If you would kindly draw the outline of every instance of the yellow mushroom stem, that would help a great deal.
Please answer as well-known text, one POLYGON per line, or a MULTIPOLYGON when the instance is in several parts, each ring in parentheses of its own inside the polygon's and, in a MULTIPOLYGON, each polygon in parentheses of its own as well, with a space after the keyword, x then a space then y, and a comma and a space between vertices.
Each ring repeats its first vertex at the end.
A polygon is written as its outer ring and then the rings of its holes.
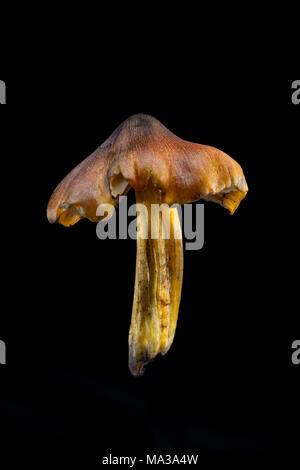
POLYGON ((144 191, 136 191, 137 213, 137 252, 135 285, 133 307, 129 338, 129 366, 132 374, 138 376, 143 374, 145 366, 160 353, 164 355, 168 352, 174 338, 178 315, 181 293, 183 274, 183 248, 181 228, 177 207, 171 208, 166 205, 161 205, 160 192, 152 185, 144 191))

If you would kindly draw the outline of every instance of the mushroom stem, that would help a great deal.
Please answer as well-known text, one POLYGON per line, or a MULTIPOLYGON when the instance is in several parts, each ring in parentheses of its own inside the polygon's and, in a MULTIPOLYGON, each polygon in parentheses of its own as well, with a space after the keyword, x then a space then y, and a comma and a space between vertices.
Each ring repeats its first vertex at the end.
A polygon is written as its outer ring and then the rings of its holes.
POLYGON ((129 339, 129 366, 132 374, 138 376, 143 374, 145 366, 155 358, 158 353, 165 354, 167 353, 174 339, 180 302, 183 272, 183 246, 180 221, 177 208, 170 208, 166 205, 160 206, 160 211, 157 205, 161 204, 160 193, 152 186, 144 191, 136 191, 136 199, 138 204, 143 204, 144 210, 138 210, 137 227, 137 252, 135 286, 133 307, 129 339))

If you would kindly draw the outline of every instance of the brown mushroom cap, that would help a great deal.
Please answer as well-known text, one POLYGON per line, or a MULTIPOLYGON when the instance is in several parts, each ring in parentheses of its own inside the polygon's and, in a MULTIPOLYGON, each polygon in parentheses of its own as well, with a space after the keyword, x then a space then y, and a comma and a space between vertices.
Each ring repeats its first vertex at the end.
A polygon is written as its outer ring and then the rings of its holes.
POLYGON ((156 119, 147 115, 137 114, 124 121, 100 147, 66 176, 53 193, 48 204, 47 215, 51 223, 57 221, 69 227, 85 216, 92 221, 98 221, 102 218, 96 215, 97 207, 101 204, 108 203, 116 205, 118 201, 117 196, 124 194, 132 187, 136 190, 142 190, 146 188, 150 179, 161 195, 161 201, 171 205, 175 203, 182 204, 196 201, 202 198, 220 204, 234 213, 242 199, 246 196, 248 188, 241 166, 225 153, 215 148, 185 141, 179 138, 172 133, 156 119))

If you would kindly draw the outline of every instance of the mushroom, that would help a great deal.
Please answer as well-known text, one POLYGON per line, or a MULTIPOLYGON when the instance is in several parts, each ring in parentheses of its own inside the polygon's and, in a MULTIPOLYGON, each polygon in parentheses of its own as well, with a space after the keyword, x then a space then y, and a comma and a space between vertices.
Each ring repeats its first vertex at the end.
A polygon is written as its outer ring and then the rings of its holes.
POLYGON ((142 375, 147 364, 155 358, 157 354, 166 354, 174 339, 180 302, 183 273, 183 248, 180 222, 177 209, 174 204, 184 204, 202 199, 220 204, 233 214, 249 190, 241 166, 226 154, 215 148, 185 141, 177 137, 156 119, 148 115, 138 114, 125 120, 98 149, 69 173, 53 192, 48 205, 47 214, 50 223, 58 222, 68 227, 85 217, 94 222, 100 221, 103 216, 97 215, 97 207, 102 204, 117 205, 120 197, 134 187, 137 203, 145 205, 146 211, 140 210, 137 220, 137 252, 135 286, 132 316, 129 337, 129 367, 133 375, 142 375), (170 226, 169 237, 164 236, 165 222, 169 218, 170 226), (150 210, 153 205, 162 205, 160 210, 150 210))

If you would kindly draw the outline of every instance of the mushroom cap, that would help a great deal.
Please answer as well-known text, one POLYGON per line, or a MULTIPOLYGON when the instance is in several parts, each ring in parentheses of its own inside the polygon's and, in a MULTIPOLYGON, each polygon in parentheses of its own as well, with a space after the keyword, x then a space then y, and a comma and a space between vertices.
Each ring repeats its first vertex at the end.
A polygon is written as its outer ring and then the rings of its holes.
POLYGON ((162 203, 171 204, 183 204, 203 199, 221 204, 233 214, 249 190, 241 167, 235 160, 216 148, 182 140, 171 132, 156 119, 148 115, 137 114, 124 121, 100 147, 68 174, 55 190, 50 199, 47 211, 48 220, 52 223, 57 221, 66 226, 72 225, 84 217, 96 222, 102 218, 96 215, 97 207, 101 204, 117 204, 119 195, 126 194, 131 187, 138 191, 144 190, 148 185, 150 180, 160 193, 162 203))

